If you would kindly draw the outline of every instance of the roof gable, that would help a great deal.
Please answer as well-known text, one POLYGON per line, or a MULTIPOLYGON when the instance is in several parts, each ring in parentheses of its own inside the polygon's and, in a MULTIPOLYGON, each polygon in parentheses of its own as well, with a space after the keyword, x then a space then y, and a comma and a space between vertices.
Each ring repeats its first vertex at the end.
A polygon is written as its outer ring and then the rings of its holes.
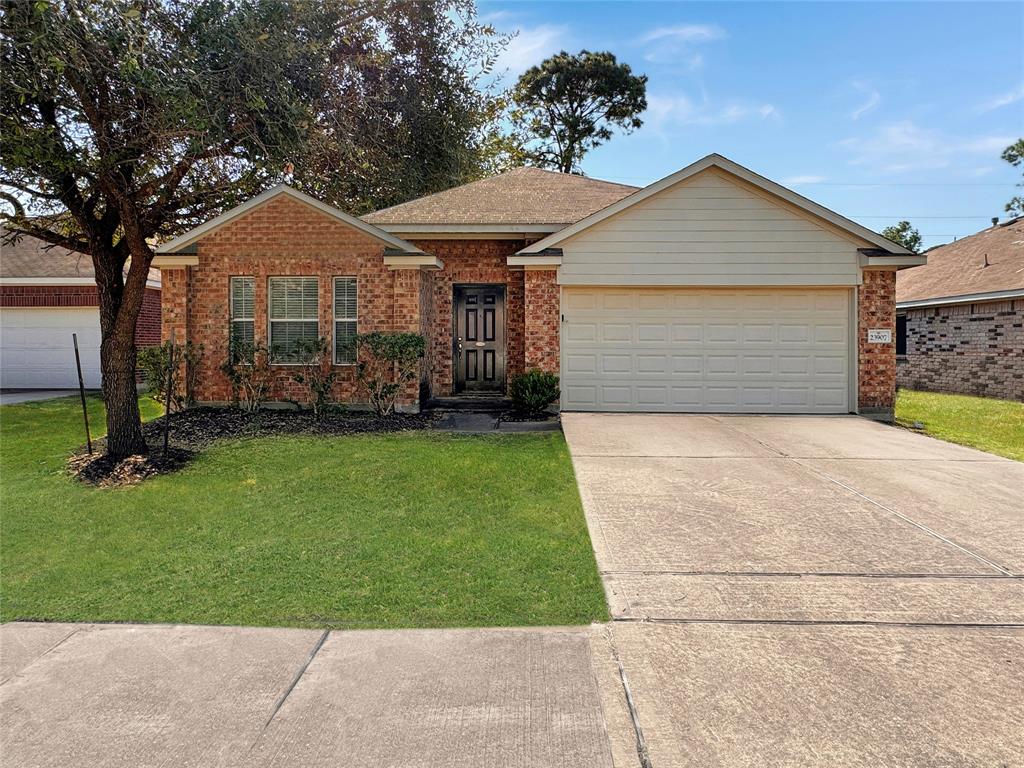
POLYGON ((555 231, 635 192, 637 187, 530 167, 520 167, 498 175, 459 186, 366 215, 363 220, 396 231, 413 231, 413 227, 473 226, 492 227, 539 227, 538 231, 555 231))
POLYGON ((910 254, 910 251, 884 238, 880 235, 776 183, 771 181, 720 155, 712 154, 658 181, 523 249, 520 254, 531 254, 555 247, 572 237, 710 169, 716 168, 736 178, 775 201, 790 207, 825 224, 830 228, 864 244, 872 245, 894 254, 910 254))
POLYGON ((242 204, 158 247, 155 253, 162 254, 184 253, 190 247, 207 235, 232 221, 262 205, 282 195, 286 195, 350 226, 381 242, 388 247, 402 252, 420 254, 421 250, 412 244, 381 229, 322 202, 285 184, 279 184, 242 204))

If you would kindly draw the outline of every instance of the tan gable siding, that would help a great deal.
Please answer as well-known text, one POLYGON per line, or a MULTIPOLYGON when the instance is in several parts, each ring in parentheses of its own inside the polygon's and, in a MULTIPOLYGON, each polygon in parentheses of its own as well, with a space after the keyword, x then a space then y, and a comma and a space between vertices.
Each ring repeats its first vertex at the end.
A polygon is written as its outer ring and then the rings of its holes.
POLYGON ((865 245, 783 202, 751 189, 750 185, 723 172, 710 168, 561 243, 563 254, 560 281, 567 285, 682 285, 705 286, 794 285, 853 286, 861 280, 857 248, 865 245))

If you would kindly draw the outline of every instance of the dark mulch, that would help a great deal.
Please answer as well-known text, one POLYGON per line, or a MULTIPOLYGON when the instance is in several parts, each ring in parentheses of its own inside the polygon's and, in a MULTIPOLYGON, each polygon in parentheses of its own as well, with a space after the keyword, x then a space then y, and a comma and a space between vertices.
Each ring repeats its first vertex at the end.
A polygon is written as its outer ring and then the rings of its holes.
POLYGON ((175 471, 185 465, 200 451, 218 440, 279 435, 311 435, 334 436, 350 434, 393 432, 426 429, 437 418, 432 414, 394 414, 384 417, 367 412, 329 411, 316 420, 310 411, 287 409, 262 410, 254 413, 248 413, 236 408, 220 407, 197 407, 170 415, 169 449, 165 457, 163 450, 164 417, 145 423, 143 430, 150 451, 147 456, 137 455, 116 462, 104 455, 105 440, 94 441, 92 456, 86 453, 84 448, 69 458, 68 467, 72 474, 82 481, 101 487, 109 487, 135 484, 151 476, 175 471))

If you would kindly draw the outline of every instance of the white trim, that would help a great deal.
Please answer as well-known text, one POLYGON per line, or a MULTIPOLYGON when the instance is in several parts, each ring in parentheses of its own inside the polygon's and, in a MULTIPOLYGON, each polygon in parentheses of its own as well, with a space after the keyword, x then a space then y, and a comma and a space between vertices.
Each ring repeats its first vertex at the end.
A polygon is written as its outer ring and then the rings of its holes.
POLYGON ((852 363, 850 374, 850 381, 851 399, 849 405, 849 413, 859 414, 859 300, 860 286, 854 286, 851 291, 850 326, 849 332, 850 356, 852 363))
POLYGON ((428 224, 399 223, 395 224, 380 224, 375 226, 389 233, 399 233, 412 239, 473 239, 485 234, 488 239, 521 239, 524 234, 550 234, 564 228, 566 224, 428 224))
POLYGON ((439 258, 423 253, 418 254, 385 254, 383 258, 384 264, 391 270, 417 269, 432 270, 439 270, 443 268, 443 263, 439 258))
POLYGON ((546 255, 526 256, 514 254, 507 257, 507 266, 540 267, 554 268, 562 265, 562 255, 546 255))
POLYGON ((158 255, 154 257, 151 263, 154 268, 163 269, 182 268, 190 266, 198 266, 199 262, 199 255, 180 254, 182 255, 158 255))
POLYGON ((907 255, 912 252, 853 221, 842 216, 718 154, 711 154, 698 161, 549 236, 519 251, 520 255, 536 253, 548 248, 556 247, 565 240, 711 167, 716 167, 829 223, 850 235, 894 254, 907 255))
POLYGON ((993 301, 997 301, 1005 299, 1024 298, 1024 288, 1010 290, 958 295, 958 296, 941 297, 901 302, 896 303, 896 310, 918 308, 932 306, 993 301))
POLYGON ((406 252, 422 253, 417 247, 378 228, 299 191, 285 184, 278 184, 246 202, 162 245, 157 248, 157 253, 175 253, 190 245, 225 224, 280 195, 285 194, 327 215, 339 220, 392 247, 406 252))
POLYGON ((924 254, 913 254, 911 255, 861 256, 861 267, 866 269, 881 268, 890 268, 894 267, 898 270, 908 268, 925 265, 928 257, 924 254))

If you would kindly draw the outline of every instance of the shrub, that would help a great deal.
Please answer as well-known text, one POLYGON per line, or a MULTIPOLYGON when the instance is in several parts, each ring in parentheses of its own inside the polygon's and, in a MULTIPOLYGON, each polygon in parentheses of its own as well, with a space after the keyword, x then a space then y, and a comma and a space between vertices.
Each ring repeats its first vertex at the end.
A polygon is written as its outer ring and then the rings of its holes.
POLYGON ((253 412, 260 408, 264 400, 272 378, 272 370, 270 366, 271 352, 264 344, 233 341, 230 346, 228 359, 221 365, 221 369, 231 383, 233 399, 244 411, 253 412))
POLYGON ((373 332, 357 335, 355 341, 357 363, 356 368, 357 380, 366 391, 371 405, 379 415, 388 415, 393 412, 396 399, 406 385, 417 379, 419 372, 419 361, 425 354, 426 344, 423 335, 406 332, 373 332))
POLYGON ((559 379, 557 375, 537 370, 533 370, 512 377, 509 387, 509 396, 517 413, 528 415, 539 415, 550 405, 560 398, 559 379))
POLYGON ((293 381, 305 386, 310 392, 309 407, 313 410, 314 418, 319 419, 323 411, 330 403, 331 391, 337 372, 332 365, 329 345, 325 338, 321 337, 315 340, 299 339, 295 341, 295 353, 299 368, 291 377, 293 381))
POLYGON ((183 344, 175 344, 172 349, 170 340, 162 345, 143 348, 138 352, 138 364, 144 378, 150 397, 162 405, 166 404, 167 385, 169 368, 171 375, 171 409, 179 411, 192 406, 195 402, 194 394, 199 372, 199 364, 204 352, 203 345, 193 345, 190 341, 183 344), (184 373, 183 392, 181 385, 182 373, 184 373))

